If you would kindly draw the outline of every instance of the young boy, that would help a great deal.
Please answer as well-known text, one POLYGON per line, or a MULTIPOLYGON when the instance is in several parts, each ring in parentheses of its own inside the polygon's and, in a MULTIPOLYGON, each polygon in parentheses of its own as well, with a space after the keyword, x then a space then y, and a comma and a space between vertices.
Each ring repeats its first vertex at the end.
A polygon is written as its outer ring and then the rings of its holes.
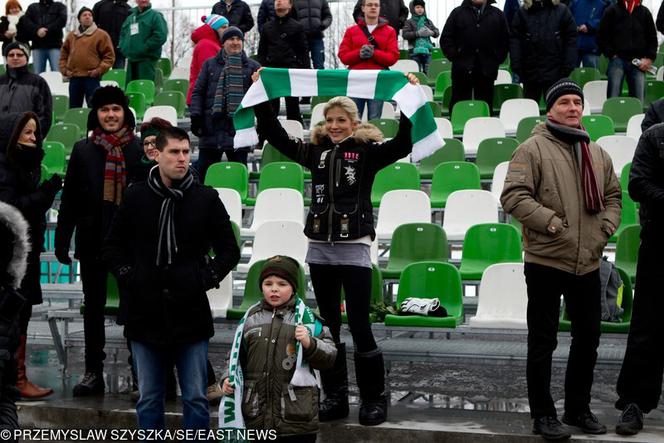
POLYGON ((405 24, 402 33, 403 38, 408 41, 410 50, 411 58, 417 62, 421 73, 427 73, 429 64, 431 59, 431 50, 433 47, 429 37, 437 38, 439 34, 439 30, 426 16, 424 0, 413 0, 411 4, 411 17, 405 24))
POLYGON ((333 365, 337 351, 328 328, 323 326, 313 313, 296 294, 298 277, 300 268, 298 262, 288 256, 276 256, 267 260, 260 275, 260 283, 264 299, 249 309, 241 321, 232 346, 228 372, 223 379, 223 396, 219 417, 219 428, 274 429, 279 439, 284 437, 290 442, 315 442, 318 429, 318 403, 319 391, 312 369, 326 369, 333 365), (236 385, 241 385, 241 390, 235 391, 236 385))

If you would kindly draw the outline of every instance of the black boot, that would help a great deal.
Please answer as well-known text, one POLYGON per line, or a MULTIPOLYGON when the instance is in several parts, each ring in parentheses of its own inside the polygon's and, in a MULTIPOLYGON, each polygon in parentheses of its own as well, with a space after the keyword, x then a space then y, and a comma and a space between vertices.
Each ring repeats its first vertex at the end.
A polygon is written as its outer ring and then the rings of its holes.
POLYGON ((333 368, 320 371, 322 385, 325 395, 325 399, 320 403, 319 410, 319 420, 322 422, 340 419, 348 417, 349 413, 348 392, 348 380, 346 358, 346 348, 344 343, 336 343, 337 353, 333 368))
POLYGON ((372 426, 383 423, 387 417, 388 397, 385 391, 385 372, 382 352, 378 349, 364 353, 355 352, 355 364, 356 378, 360 394, 361 401, 359 415, 359 421, 361 425, 372 426))

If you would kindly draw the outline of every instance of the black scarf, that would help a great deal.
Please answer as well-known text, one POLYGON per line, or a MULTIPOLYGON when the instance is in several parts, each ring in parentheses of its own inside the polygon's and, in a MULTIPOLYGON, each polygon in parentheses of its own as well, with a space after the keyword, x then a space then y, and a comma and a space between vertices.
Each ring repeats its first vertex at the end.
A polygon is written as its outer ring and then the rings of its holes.
POLYGON ((194 181, 194 177, 189 169, 182 180, 174 181, 170 187, 165 186, 161 178, 158 166, 154 166, 150 171, 147 182, 150 188, 154 193, 163 198, 159 219, 159 236, 158 240, 156 262, 157 266, 172 264, 173 257, 178 251, 174 221, 174 210, 175 202, 182 199, 185 191, 189 189, 194 181))

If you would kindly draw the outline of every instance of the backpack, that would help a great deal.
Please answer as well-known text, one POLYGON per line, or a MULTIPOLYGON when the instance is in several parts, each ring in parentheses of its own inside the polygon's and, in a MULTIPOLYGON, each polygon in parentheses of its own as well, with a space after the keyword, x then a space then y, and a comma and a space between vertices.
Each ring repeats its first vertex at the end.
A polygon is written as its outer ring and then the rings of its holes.
POLYGON ((624 284, 617 269, 614 264, 608 261, 605 255, 600 262, 601 305, 601 320, 609 322, 621 322, 624 311, 621 307, 622 301, 622 293, 624 284))

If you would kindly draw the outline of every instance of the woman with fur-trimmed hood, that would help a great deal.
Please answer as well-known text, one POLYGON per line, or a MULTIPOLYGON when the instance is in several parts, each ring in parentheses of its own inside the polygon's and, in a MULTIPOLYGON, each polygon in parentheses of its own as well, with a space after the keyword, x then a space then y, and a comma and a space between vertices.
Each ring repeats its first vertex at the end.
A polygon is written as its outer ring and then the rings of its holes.
MULTIPOLYGON (((359 420, 362 425, 378 425, 386 420, 388 399, 385 389, 383 356, 374 339, 369 319, 372 267, 370 256, 370 245, 375 238, 373 208, 370 197, 373 181, 379 170, 406 156, 412 151, 411 122, 402 115, 397 136, 389 141, 383 142, 382 133, 372 125, 360 124, 357 107, 349 97, 334 97, 324 107, 324 123, 313 130, 310 143, 290 138, 280 125, 268 102, 255 106, 259 136, 265 139, 282 153, 311 171, 313 194, 304 232, 310 241, 306 261, 309 265, 317 303, 337 346, 338 352, 333 368, 321 371, 322 383, 326 398, 320 405, 320 421, 348 417, 348 387, 345 346, 340 341, 341 314, 340 309, 340 293, 343 285, 349 325, 354 344, 356 376, 361 398, 359 420)), ((417 83, 417 79, 409 73, 410 83, 417 83)), ((258 72, 252 76, 257 82, 258 72)))

